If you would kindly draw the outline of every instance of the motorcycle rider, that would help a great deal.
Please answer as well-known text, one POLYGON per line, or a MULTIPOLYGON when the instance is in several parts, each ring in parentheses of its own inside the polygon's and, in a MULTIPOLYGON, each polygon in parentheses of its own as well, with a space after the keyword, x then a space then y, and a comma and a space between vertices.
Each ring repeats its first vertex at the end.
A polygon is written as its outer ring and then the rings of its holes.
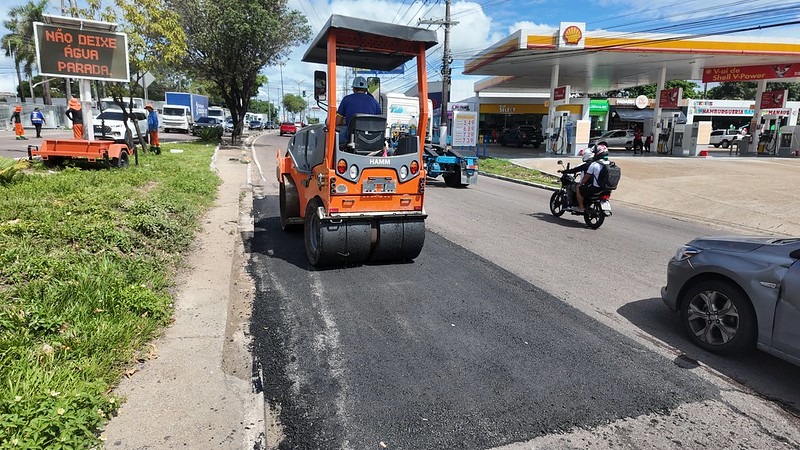
POLYGON ((594 154, 593 161, 589 166, 583 177, 577 190, 578 207, 576 210, 577 213, 584 213, 584 199, 590 198, 596 193, 600 192, 601 190, 598 180, 601 172, 604 166, 609 164, 608 159, 608 151, 606 147, 598 145, 598 147, 594 154))
MULTIPOLYGON (((602 144, 597 145, 597 144, 587 148, 582 151, 582 159, 583 163, 570 169, 559 169, 557 173, 574 174, 582 173, 577 179, 582 180, 584 171, 586 171, 593 161, 594 154, 598 147, 607 148, 602 144)), ((574 208, 575 199, 578 183, 572 183, 568 189, 568 204, 567 209, 574 208)))

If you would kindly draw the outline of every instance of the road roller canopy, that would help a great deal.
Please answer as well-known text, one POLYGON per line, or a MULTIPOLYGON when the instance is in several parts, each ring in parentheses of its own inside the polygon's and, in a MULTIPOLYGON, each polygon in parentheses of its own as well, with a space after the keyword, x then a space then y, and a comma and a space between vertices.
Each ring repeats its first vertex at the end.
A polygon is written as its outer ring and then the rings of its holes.
POLYGON ((325 64, 329 62, 327 56, 327 44, 329 35, 335 31, 336 39, 336 65, 342 66, 385 71, 392 70, 416 57, 421 44, 425 51, 438 43, 435 31, 431 30, 338 15, 332 15, 316 37, 301 60, 305 62, 325 64))

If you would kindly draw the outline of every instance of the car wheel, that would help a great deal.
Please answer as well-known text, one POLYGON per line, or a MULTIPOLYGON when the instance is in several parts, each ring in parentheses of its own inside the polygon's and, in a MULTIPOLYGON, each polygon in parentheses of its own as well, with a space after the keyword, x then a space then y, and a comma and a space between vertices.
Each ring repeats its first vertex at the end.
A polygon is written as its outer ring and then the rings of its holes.
POLYGON ((754 348, 756 341, 756 318, 750 301, 741 289, 731 282, 716 280, 709 280, 697 284, 689 288, 681 299, 681 317, 692 341, 701 348, 712 352, 726 354, 746 351, 754 348))
POLYGON ((721 143, 722 148, 723 148, 727 149, 730 145, 729 141, 727 140, 723 140, 721 143))

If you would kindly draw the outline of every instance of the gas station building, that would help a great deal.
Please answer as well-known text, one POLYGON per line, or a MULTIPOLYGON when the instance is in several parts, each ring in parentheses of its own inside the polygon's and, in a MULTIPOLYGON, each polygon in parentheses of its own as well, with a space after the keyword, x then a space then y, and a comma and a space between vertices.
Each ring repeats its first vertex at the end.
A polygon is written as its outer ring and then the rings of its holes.
POLYGON ((800 40, 712 36, 586 31, 584 22, 565 22, 550 35, 521 29, 467 60, 463 74, 487 77, 474 83, 473 105, 479 114, 482 132, 522 124, 535 125, 551 138, 547 151, 575 154, 587 145, 590 138, 605 130, 638 127, 646 137, 650 132, 659 138, 652 143, 660 152, 681 155, 694 155, 701 148, 706 149, 711 129, 747 125, 752 137, 740 143, 739 151, 743 154, 797 155, 800 148, 800 129, 796 131, 799 102, 787 102, 785 91, 766 91, 768 81, 800 82, 800 40), (705 83, 740 81, 757 81, 757 98, 742 100, 683 99, 679 89, 667 90, 663 87, 668 80, 701 80, 705 83), (589 98, 593 94, 656 83, 656 98, 589 98))

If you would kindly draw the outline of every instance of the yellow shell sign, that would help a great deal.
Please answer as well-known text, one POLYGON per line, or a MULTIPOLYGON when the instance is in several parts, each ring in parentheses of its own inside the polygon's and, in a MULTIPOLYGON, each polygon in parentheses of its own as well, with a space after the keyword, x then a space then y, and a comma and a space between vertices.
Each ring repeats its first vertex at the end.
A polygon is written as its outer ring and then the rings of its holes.
POLYGON ((562 35, 564 42, 569 45, 575 45, 579 43, 582 37, 582 31, 578 26, 572 25, 565 29, 562 35))

